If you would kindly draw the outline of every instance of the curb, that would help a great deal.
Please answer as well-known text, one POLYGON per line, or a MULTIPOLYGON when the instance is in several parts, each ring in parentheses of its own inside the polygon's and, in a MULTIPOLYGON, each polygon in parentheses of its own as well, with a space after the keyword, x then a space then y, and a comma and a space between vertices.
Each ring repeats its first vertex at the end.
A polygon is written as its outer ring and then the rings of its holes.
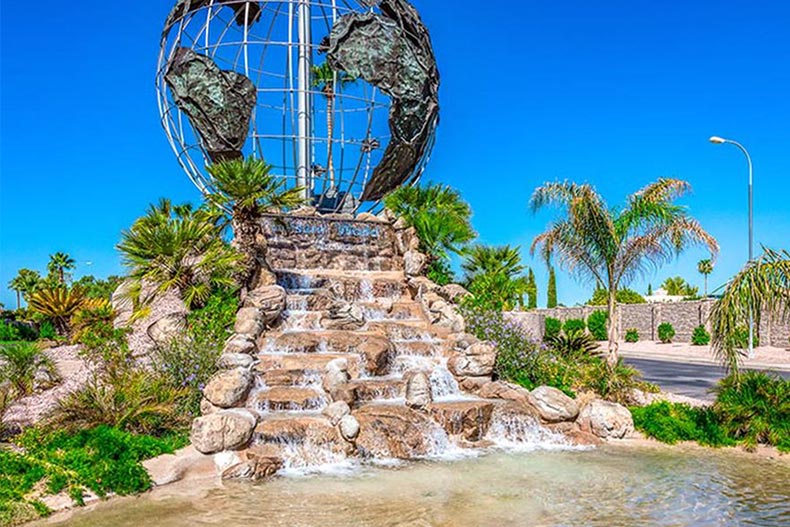
MULTIPOLYGON (((707 365, 714 366, 720 366, 719 363, 711 359, 695 357, 685 358, 680 358, 676 356, 635 352, 620 350, 619 355, 625 358, 630 358, 650 360, 683 364, 707 365)), ((741 367, 744 369, 755 370, 766 370, 782 372, 790 372, 790 364, 781 364, 757 362, 751 362, 749 363, 742 363, 741 367)))

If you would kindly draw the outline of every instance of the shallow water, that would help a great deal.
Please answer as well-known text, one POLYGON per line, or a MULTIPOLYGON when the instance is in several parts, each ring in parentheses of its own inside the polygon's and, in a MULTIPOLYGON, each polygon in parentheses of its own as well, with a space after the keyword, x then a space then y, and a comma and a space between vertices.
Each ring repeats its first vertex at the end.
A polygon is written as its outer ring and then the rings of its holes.
POLYGON ((362 467, 351 471, 305 477, 285 477, 258 484, 234 483, 199 494, 172 494, 166 490, 140 497, 116 499, 54 522, 58 525, 81 526, 153 526, 170 527, 219 525, 223 527, 312 526, 432 526, 451 527, 480 526, 560 526, 643 527, 728 526, 751 525, 765 527, 790 525, 790 464, 741 454, 702 449, 612 447, 585 451, 539 451, 516 453, 496 453, 452 461, 422 461, 387 467, 362 467))

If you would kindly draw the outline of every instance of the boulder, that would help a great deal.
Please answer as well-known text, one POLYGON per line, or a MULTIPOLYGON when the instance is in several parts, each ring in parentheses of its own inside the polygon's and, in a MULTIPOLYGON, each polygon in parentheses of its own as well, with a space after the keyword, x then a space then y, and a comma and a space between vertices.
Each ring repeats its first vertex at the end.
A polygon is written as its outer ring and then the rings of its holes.
POLYGON ((229 369, 240 368, 249 369, 253 364, 255 360, 252 356, 245 353, 224 353, 218 358, 217 365, 219 369, 229 369))
POLYGON ((118 286, 111 296, 111 305, 115 314, 114 327, 118 328, 127 325, 133 315, 134 307, 130 294, 134 286, 132 280, 126 279, 118 286))
POLYGON ((254 290, 268 286, 277 284, 277 278, 276 274, 269 270, 262 267, 259 267, 257 272, 252 281, 252 290, 254 290))
POLYGON ((429 376, 425 371, 417 370, 411 370, 404 373, 403 378, 405 385, 405 404, 411 408, 420 409, 424 408, 432 402, 432 393, 431 384, 429 376))
POLYGON ((242 353, 251 355, 257 353, 257 347, 253 339, 249 335, 235 334, 230 337, 225 343, 223 349, 223 353, 242 353))
POLYGON ((360 422, 351 414, 343 416, 339 422, 339 429, 342 436, 345 440, 350 442, 358 437, 360 430, 360 422))
POLYGON ((272 477, 284 466, 283 459, 276 455, 266 455, 257 451, 254 447, 241 453, 241 462, 234 465, 224 470, 221 476, 223 480, 231 480, 236 479, 251 480, 255 481, 272 477))
POLYGON ((348 404, 344 401, 337 401, 328 405, 321 413, 328 418, 332 426, 337 425, 343 417, 349 414, 351 410, 348 404))
POLYGON ((369 404, 361 407, 352 414, 356 417, 360 425, 360 431, 355 443, 358 449, 364 454, 380 457, 393 457, 403 459, 408 459, 429 454, 436 446, 437 438, 441 438, 444 434, 443 430, 425 413, 416 411, 405 406, 393 405, 383 405, 369 404))
POLYGON ((327 329, 344 330, 352 330, 361 328, 365 322, 365 318, 361 308, 351 303, 343 301, 335 301, 329 308, 327 315, 322 318, 320 323, 322 327, 327 329))
POLYGON ((260 322, 265 326, 269 326, 277 320, 286 307, 286 292, 280 285, 267 285, 250 291, 246 296, 243 304, 245 308, 257 308, 260 322))
POLYGON ((229 408, 234 406, 241 402, 246 396, 253 383, 253 377, 250 371, 245 368, 233 368, 235 369, 222 370, 214 375, 207 383, 203 390, 203 394, 204 398, 214 405, 223 408, 229 408))
POLYGON ((202 398, 200 402, 200 409, 201 415, 208 415, 217 412, 223 409, 214 405, 206 399, 202 398))
POLYGON ((407 284, 411 292, 414 297, 421 297, 430 292, 436 292, 441 287, 436 284, 426 277, 420 276, 413 277, 408 277, 407 284))
POLYGON ((462 286, 458 284, 448 284, 443 286, 438 290, 438 294, 447 301, 457 304, 465 297, 471 294, 462 286))
POLYGON ((602 440, 594 434, 582 430, 578 423, 574 422, 562 422, 558 423, 547 424, 545 427, 552 431, 563 435, 569 443, 575 446, 597 446, 603 444, 602 440))
POLYGON ((174 340, 182 336, 187 324, 186 316, 182 313, 171 313, 160 318, 148 326, 146 331, 148 336, 158 345, 162 346, 170 344, 174 340))
POLYGON ((260 336, 264 329, 263 314, 260 309, 253 307, 242 307, 237 313, 234 328, 234 332, 238 334, 244 335, 254 340, 260 336))
POLYGON ((490 376, 493 372, 497 355, 497 349, 495 344, 488 342, 477 342, 472 344, 462 352, 454 354, 448 361, 448 369, 455 375, 460 377, 469 376, 490 376))
POLYGON ((471 334, 467 333, 451 333, 447 338, 449 349, 456 351, 463 351, 473 344, 480 342, 478 338, 471 334))
POLYGON ((404 256, 404 271, 409 276, 421 276, 425 268, 427 261, 427 257, 421 252, 414 250, 408 250, 404 256))
POLYGON ((579 409, 577 403, 571 398, 558 389, 547 386, 541 386, 532 390, 529 396, 529 402, 537 411, 542 421, 549 423, 564 421, 573 421, 579 414, 579 409))
POLYGON ((367 339, 357 347, 357 351, 362 354, 365 360, 365 367, 368 373, 372 375, 381 375, 385 374, 389 366, 390 360, 394 353, 394 348, 390 340, 385 337, 372 337, 367 339))
POLYGON ((598 437, 605 439, 610 438, 623 438, 634 432, 634 425, 631 413, 626 407, 616 403, 597 399, 593 399, 581 411, 578 416, 577 422, 582 431, 591 433, 598 437))
POLYGON ((468 441, 478 441, 482 440, 489 428, 494 408, 494 403, 486 401, 459 401, 451 402, 435 403, 429 406, 428 410, 433 419, 440 423, 448 434, 452 435, 461 436, 468 441))
POLYGON ((480 387, 477 393, 480 397, 488 399, 499 399, 513 401, 525 406, 530 406, 530 391, 520 386, 502 381, 490 381, 480 387))
POLYGON ((346 384, 350 379, 348 371, 348 364, 347 359, 339 358, 328 362, 325 368, 323 376, 323 388, 330 394, 340 387, 346 384))
POLYGON ((211 414, 197 418, 193 421, 190 436, 190 440, 195 449, 204 454, 211 454, 228 450, 233 450, 241 448, 249 442, 256 423, 256 417, 250 412, 243 409, 232 409, 228 410, 221 410, 211 414))

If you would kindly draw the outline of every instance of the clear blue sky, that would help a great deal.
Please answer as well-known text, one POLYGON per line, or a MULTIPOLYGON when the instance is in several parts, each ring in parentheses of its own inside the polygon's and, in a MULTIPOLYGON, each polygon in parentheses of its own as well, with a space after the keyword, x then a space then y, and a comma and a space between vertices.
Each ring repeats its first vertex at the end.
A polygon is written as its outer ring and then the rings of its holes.
MULTIPOLYGON (((592 182, 612 203, 661 175, 689 179, 696 192, 686 202, 695 216, 720 240, 722 252, 711 283, 723 283, 746 259, 746 166, 742 156, 733 146, 711 146, 706 139, 713 134, 736 138, 749 148, 755 160, 756 241, 769 246, 789 248, 790 226, 790 4, 784 0, 741 1, 729 0, 594 2, 575 0, 453 2, 414 0, 432 34, 442 77, 442 122, 427 178, 457 186, 474 207, 476 227, 483 242, 520 244, 538 275, 541 303, 545 301, 545 268, 540 260, 530 261, 525 248, 552 216, 548 213, 532 216, 525 205, 533 188, 545 180, 564 179, 592 182)), ((29 2, 5 1, 0 9, 2 42, 0 160, 0 301, 13 307, 13 294, 4 287, 20 266, 43 270, 49 253, 66 250, 79 262, 78 274, 105 275, 122 271, 114 246, 121 232, 158 197, 196 201, 200 196, 177 165, 158 122, 153 79, 162 24, 174 0, 149 0, 130 3, 86 0, 78 4, 41 0, 32 7, 29 2)), ((691 251, 650 279, 654 286, 668 275, 680 274, 700 283, 695 269, 703 251, 691 251)), ((560 273, 559 300, 569 305, 589 297, 589 288, 560 273)), ((633 284, 643 292, 648 282, 633 284)))

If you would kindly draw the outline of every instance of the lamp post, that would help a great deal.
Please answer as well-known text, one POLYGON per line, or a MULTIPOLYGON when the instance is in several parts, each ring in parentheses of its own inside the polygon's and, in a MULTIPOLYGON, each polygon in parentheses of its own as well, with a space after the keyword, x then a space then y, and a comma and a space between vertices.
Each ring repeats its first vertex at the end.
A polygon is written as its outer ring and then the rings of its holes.
MULTIPOLYGON (((751 157, 747 150, 743 145, 736 141, 716 136, 713 136, 709 139, 712 144, 732 144, 741 150, 746 158, 748 166, 748 259, 750 263, 753 259, 753 169, 751 157)), ((753 346, 754 326, 754 317, 753 308, 750 304, 749 309, 749 325, 748 348, 748 354, 749 358, 753 358, 754 354, 753 346)))

